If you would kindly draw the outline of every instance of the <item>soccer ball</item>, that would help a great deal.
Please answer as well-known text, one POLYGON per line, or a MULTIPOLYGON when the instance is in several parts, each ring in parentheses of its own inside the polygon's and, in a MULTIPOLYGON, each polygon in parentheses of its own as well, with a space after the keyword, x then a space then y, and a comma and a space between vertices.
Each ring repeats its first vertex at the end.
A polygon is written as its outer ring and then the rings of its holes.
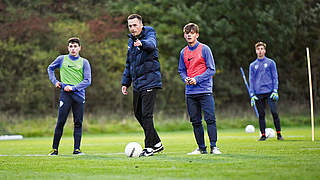
POLYGON ((139 156, 142 152, 142 148, 140 144, 136 142, 131 142, 127 144, 125 148, 125 154, 129 157, 139 157, 139 156))
POLYGON ((275 137, 276 133, 275 132, 272 128, 267 128, 265 129, 266 137, 271 138, 275 137))
POLYGON ((245 129, 245 132, 248 133, 254 133, 255 129, 253 125, 247 125, 245 129))

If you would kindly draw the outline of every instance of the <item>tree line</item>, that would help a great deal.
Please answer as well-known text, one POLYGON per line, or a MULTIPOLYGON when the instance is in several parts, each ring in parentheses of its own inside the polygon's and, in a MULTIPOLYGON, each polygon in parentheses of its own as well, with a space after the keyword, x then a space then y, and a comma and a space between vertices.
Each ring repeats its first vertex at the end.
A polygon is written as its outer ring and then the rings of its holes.
POLYGON ((217 106, 225 107, 232 104, 239 105, 248 104, 249 98, 240 73, 241 66, 248 76, 248 66, 256 57, 253 45, 258 41, 263 41, 267 43, 267 56, 276 60, 279 76, 279 94, 281 102, 303 104, 309 101, 305 49, 308 45, 311 51, 315 103, 320 101, 319 87, 320 25, 320 2, 316 0, 281 1, 277 0, 201 0, 195 1, 163 0, 159 1, 135 0, 130 1, 120 0, 115 1, 107 0, 80 0, 71 2, 66 0, 43 0, 39 1, 23 0, 0 0, 0 111, 9 113, 40 114, 56 111, 59 92, 50 82, 46 70, 48 65, 60 54, 67 54, 67 39, 72 36, 79 36, 82 42, 82 51, 79 53, 90 61, 92 70, 92 84, 87 90, 87 101, 86 110, 90 112, 104 111, 120 113, 129 112, 132 102, 132 98, 123 96, 120 91, 122 74, 124 67, 127 49, 127 31, 126 18, 130 13, 137 13, 143 16, 144 25, 153 26, 157 32, 162 76, 163 76, 163 88, 157 96, 157 110, 172 114, 184 112, 185 108, 184 97, 184 86, 177 72, 179 52, 187 44, 183 38, 182 27, 192 21, 200 26, 200 41, 210 46, 213 53, 217 72, 214 78, 215 86, 214 92, 217 106))

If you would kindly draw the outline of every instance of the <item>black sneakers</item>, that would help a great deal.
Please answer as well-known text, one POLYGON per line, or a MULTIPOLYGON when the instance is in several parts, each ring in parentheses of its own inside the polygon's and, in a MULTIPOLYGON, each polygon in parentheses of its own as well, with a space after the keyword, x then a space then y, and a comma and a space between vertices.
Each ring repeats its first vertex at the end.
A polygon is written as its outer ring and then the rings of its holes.
POLYGON ((153 149, 153 153, 158 153, 164 150, 163 146, 161 142, 160 142, 155 145, 154 146, 152 149, 153 149))
POLYGON ((262 135, 258 141, 264 141, 268 138, 267 137, 262 135))
POLYGON ((280 135, 282 134, 278 134, 277 136, 277 140, 280 140, 281 141, 285 139, 280 135))
MULTIPOLYGON (((58 155, 58 150, 56 149, 52 149, 48 155, 50 156, 54 156, 58 155)), ((73 151, 73 154, 76 155, 83 155, 85 154, 81 152, 80 149, 77 149, 73 151)))
POLYGON ((80 149, 77 149, 73 151, 73 154, 76 155, 83 155, 85 154, 81 152, 80 149))
POLYGON ((138 156, 140 157, 144 157, 153 156, 154 153, 152 148, 145 148, 146 149, 143 149, 142 153, 138 156))
POLYGON ((158 143, 151 148, 144 148, 142 152, 139 156, 140 157, 145 157, 152 156, 156 153, 158 153, 164 150, 164 148, 161 142, 158 143))
POLYGON ((52 149, 48 155, 50 156, 54 156, 58 155, 58 150, 56 149, 52 149))

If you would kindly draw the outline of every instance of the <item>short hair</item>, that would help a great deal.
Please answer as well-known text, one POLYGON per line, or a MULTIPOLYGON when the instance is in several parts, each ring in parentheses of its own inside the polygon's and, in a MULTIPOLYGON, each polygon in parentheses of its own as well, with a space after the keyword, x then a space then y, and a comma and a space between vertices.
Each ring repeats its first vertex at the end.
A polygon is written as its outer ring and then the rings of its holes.
POLYGON ((193 23, 189 23, 185 25, 183 29, 184 34, 185 33, 188 33, 192 31, 192 30, 197 33, 199 33, 199 26, 197 24, 193 23))
POLYGON ((132 14, 128 16, 127 20, 135 19, 136 17, 142 24, 142 16, 138 14, 132 14))
POLYGON ((265 50, 266 48, 266 43, 265 43, 261 41, 260 41, 255 44, 255 48, 257 48, 259 46, 264 46, 265 50))
POLYGON ((81 46, 80 43, 80 38, 76 37, 72 37, 68 39, 68 44, 71 43, 76 43, 80 46, 81 46))

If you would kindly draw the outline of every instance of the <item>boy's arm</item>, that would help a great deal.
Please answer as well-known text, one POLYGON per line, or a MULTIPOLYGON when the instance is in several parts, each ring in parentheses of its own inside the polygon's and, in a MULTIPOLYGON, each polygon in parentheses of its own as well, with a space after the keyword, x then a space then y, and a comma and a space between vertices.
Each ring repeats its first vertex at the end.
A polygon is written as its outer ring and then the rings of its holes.
POLYGON ((253 66, 254 65, 250 64, 249 69, 249 91, 250 97, 251 97, 255 95, 254 92, 254 86, 253 88, 254 84, 254 80, 253 69, 252 71, 253 66))
POLYGON ((52 83, 52 84, 56 85, 57 82, 60 82, 56 79, 55 74, 55 72, 54 74, 55 69, 60 68, 63 61, 64 56, 59 56, 48 66, 47 70, 49 77, 49 78, 52 83))
POLYGON ((72 86, 72 91, 79 91, 84 89, 88 87, 91 83, 91 69, 89 61, 85 59, 83 59, 83 80, 78 84, 74 86, 72 86))
POLYGON ((273 88, 273 92, 278 92, 278 75, 277 71, 276 64, 273 60, 272 62, 271 67, 272 76, 273 88))
POLYGON ((186 67, 184 61, 184 48, 180 53, 179 63, 178 70, 179 73, 182 80, 182 81, 186 83, 185 81, 187 77, 187 72, 186 67))

